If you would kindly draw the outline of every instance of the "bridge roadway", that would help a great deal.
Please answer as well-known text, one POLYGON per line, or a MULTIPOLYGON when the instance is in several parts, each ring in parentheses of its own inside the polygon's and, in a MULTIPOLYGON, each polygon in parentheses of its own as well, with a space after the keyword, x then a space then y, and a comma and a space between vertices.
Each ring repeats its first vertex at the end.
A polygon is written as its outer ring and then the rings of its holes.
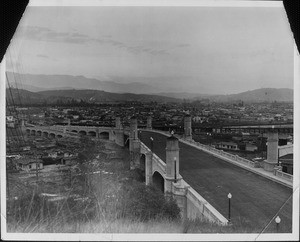
MULTIPOLYGON (((286 201, 288 201, 279 213, 281 220, 281 228, 286 232, 291 232, 292 228, 292 198, 288 199, 292 193, 291 189, 227 162, 210 154, 183 143, 179 142, 180 153, 179 157, 180 165, 179 171, 185 181, 190 185, 225 217, 228 218, 228 201, 227 194, 230 192, 233 196, 231 200, 231 219, 233 223, 241 223, 249 228, 256 228, 258 232, 268 224, 286 201)), ((158 133, 146 131, 140 133, 140 140, 151 149, 151 144, 150 137, 154 138, 153 146, 153 150, 164 162, 166 157, 166 136, 158 133)), ((274 231, 275 225, 274 220, 270 225, 274 231)))

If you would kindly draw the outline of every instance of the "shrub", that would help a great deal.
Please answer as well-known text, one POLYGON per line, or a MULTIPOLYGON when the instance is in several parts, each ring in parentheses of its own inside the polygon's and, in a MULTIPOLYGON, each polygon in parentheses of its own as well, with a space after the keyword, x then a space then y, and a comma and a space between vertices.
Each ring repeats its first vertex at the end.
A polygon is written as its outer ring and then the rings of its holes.
POLYGON ((95 218, 96 212, 96 206, 95 199, 91 198, 79 199, 74 199, 74 197, 68 197, 68 198, 56 201, 49 201, 44 197, 38 194, 34 193, 29 195, 23 196, 16 200, 8 201, 7 206, 7 221, 13 223, 39 223, 44 221, 51 222, 57 222, 62 221, 66 222, 77 221, 89 221, 95 218))
POLYGON ((176 203, 174 199, 170 198, 166 198, 162 192, 153 186, 147 186, 143 184, 139 183, 132 182, 128 182, 122 187, 121 191, 118 196, 117 212, 119 217, 135 219, 138 219, 142 221, 146 221, 150 219, 164 218, 171 219, 175 219, 180 217, 180 210, 176 203))

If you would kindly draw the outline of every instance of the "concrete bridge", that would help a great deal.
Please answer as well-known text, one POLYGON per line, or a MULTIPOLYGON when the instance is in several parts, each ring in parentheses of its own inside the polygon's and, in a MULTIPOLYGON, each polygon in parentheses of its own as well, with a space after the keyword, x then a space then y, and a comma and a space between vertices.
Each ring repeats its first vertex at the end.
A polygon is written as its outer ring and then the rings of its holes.
MULTIPOLYGON (((173 135, 169 135, 164 143, 159 143, 160 148, 164 150, 165 154, 163 156, 155 154, 151 144, 146 145, 140 138, 141 134, 137 127, 137 119, 132 116, 129 129, 121 126, 120 118, 116 118, 116 122, 115 127, 98 127, 76 126, 53 126, 49 127, 43 126, 25 127, 26 132, 30 135, 36 135, 47 136, 51 138, 60 138, 66 136, 70 136, 77 137, 81 135, 88 135, 95 138, 111 140, 121 146, 128 145, 131 157, 131 169, 138 168, 145 172, 145 181, 146 185, 153 184, 168 196, 175 198, 181 210, 182 216, 184 218, 194 219, 198 217, 205 217, 209 220, 221 224, 226 225, 228 221, 223 213, 221 213, 222 207, 216 209, 219 205, 212 200, 212 204, 201 195, 201 190, 193 188, 199 186, 193 183, 193 178, 189 175, 181 176, 180 169, 180 163, 179 146, 179 140, 173 135), (188 183, 183 179, 188 179, 188 183)), ((270 134, 268 149, 269 162, 265 170, 273 171, 277 163, 272 160, 275 157, 274 150, 278 150, 275 144, 279 140, 275 133, 270 134)), ((183 138, 186 142, 193 143, 192 137, 191 120, 191 116, 185 116, 185 126, 183 138)), ((151 118, 147 119, 147 130, 151 132, 151 118)), ((224 152, 216 151, 218 156, 227 158, 224 152)), ((256 165, 251 161, 246 161, 251 166, 256 165)), ((228 157, 238 161, 240 160, 235 157, 228 157)), ((288 149, 281 149, 286 151, 288 149)))
POLYGON ((106 127, 84 126, 59 125, 49 126, 40 126, 26 125, 28 126, 23 125, 22 128, 26 133, 27 135, 45 137, 54 139, 57 138, 59 139, 63 137, 72 137, 89 136, 93 138, 100 139, 104 139, 113 141, 117 144, 123 146, 129 137, 129 129, 123 129, 121 126, 120 118, 116 118, 116 127, 106 127))
POLYGON ((293 124, 266 124, 264 125, 235 125, 213 128, 213 131, 218 133, 243 132, 254 134, 263 134, 271 132, 276 132, 283 136, 285 135, 289 135, 293 134, 293 124))

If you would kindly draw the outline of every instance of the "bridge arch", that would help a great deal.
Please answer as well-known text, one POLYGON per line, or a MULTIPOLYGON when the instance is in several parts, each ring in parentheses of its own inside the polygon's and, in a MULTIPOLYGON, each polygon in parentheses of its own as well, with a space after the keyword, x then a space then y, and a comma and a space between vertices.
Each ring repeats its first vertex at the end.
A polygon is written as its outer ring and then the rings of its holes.
POLYGON ((39 129, 36 133, 37 136, 41 136, 42 135, 42 131, 40 130, 39 129))
POLYGON ((63 137, 62 135, 58 134, 56 137, 59 139, 63 137))
POLYGON ((31 135, 35 136, 36 134, 36 130, 31 130, 31 135))
POLYGON ((78 131, 77 130, 73 130, 70 132, 78 133, 78 131))
POLYGON ((158 188, 158 189, 164 193, 165 188, 164 183, 165 183, 164 181, 164 177, 157 171, 156 170, 153 174, 152 179, 153 185, 158 188))
POLYGON ((99 135, 99 138, 102 139, 109 140, 109 132, 105 131, 103 133, 102 131, 99 135))
POLYGON ((97 133, 94 131, 89 131, 88 134, 88 136, 96 137, 97 133))
POLYGON ((31 131, 30 129, 26 129, 27 136, 28 135, 30 135, 31 131))
POLYGON ((55 139, 55 135, 56 136, 54 133, 50 133, 49 136, 49 138, 54 139, 55 139))
POLYGON ((87 135, 87 132, 83 130, 81 130, 80 132, 79 130, 79 135, 84 136, 82 135, 87 135))
POLYGON ((43 137, 48 137, 48 132, 44 131, 42 134, 43 137))
POLYGON ((124 135, 124 147, 128 148, 129 150, 129 136, 128 135, 124 135))

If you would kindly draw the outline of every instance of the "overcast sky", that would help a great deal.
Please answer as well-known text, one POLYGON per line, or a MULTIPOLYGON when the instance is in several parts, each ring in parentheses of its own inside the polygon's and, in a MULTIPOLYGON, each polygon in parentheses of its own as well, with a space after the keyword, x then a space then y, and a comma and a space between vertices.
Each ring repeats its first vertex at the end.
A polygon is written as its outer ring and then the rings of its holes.
POLYGON ((12 62, 15 71, 24 73, 37 74, 56 74, 79 75, 96 78, 102 80, 120 82, 145 82, 152 85, 170 86, 179 90, 197 93, 220 94, 231 94, 264 87, 279 88, 293 88, 293 40, 284 8, 226 7, 27 7, 7 54, 8 64, 8 70, 12 70, 12 62))

